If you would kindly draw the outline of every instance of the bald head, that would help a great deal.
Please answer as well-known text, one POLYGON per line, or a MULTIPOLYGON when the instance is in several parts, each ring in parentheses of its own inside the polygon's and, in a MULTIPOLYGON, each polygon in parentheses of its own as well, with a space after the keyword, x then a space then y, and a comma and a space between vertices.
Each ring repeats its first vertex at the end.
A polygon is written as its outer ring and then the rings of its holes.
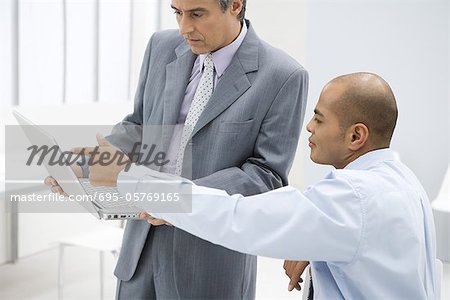
POLYGON ((344 129, 356 123, 362 123, 366 125, 369 130, 369 140, 374 147, 388 147, 390 143, 396 123, 398 112, 395 97, 388 83, 378 75, 370 73, 353 73, 346 75, 340 76, 334 79, 327 84, 324 89, 331 88, 334 90, 340 91, 340 95, 336 95, 336 101, 333 101, 332 108, 337 115, 339 120, 340 126, 344 129))

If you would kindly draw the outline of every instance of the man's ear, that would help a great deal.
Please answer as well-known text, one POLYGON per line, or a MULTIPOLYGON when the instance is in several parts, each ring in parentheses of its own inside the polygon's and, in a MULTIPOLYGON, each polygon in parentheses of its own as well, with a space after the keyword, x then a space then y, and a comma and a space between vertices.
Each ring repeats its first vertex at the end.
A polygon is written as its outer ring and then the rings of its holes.
POLYGON ((243 8, 243 0, 234 0, 231 5, 231 12, 236 16, 240 13, 243 8))
POLYGON ((349 149, 356 151, 360 149, 365 146, 368 141, 369 136, 369 132, 368 128, 365 124, 361 123, 356 123, 350 127, 349 133, 350 137, 349 144, 349 149))

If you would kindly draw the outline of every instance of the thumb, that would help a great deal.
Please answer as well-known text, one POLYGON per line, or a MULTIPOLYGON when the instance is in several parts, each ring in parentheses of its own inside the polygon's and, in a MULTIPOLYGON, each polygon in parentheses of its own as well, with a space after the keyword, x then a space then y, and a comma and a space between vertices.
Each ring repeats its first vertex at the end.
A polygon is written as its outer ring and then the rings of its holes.
POLYGON ((93 152, 94 148, 95 147, 74 147, 76 148, 71 148, 70 151, 71 152, 75 154, 88 154, 92 152, 93 152))
POLYGON ((101 146, 107 146, 111 145, 108 140, 106 140, 105 136, 104 138, 102 134, 98 133, 97 132, 96 137, 97 141, 100 147, 101 146))
POLYGON ((150 218, 150 215, 149 214, 145 212, 141 212, 139 215, 140 220, 141 219, 145 219, 144 220, 148 219, 149 216, 150 218))
POLYGON ((288 291, 292 291, 295 287, 296 289, 298 285, 299 287, 300 276, 298 275, 293 275, 290 279, 290 281, 288 287, 288 291))

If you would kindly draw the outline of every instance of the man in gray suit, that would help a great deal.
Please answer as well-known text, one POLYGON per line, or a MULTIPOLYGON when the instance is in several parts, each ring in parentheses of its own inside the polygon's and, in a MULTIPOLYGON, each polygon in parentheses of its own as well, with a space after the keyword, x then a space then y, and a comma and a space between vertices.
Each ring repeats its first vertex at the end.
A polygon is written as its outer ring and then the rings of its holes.
MULTIPOLYGON (((245 0, 172 0, 171 4, 179 25, 179 32, 172 30, 155 33, 149 41, 142 66, 133 112, 117 125, 108 140, 127 154, 136 141, 150 139, 145 127, 141 133, 131 132, 128 125, 168 125, 185 124, 193 127, 189 132, 175 130, 167 149, 168 159, 176 163, 164 166, 162 170, 190 177, 196 184, 225 190, 230 194, 254 195, 287 185, 287 177, 294 158, 305 110, 308 80, 307 72, 293 59, 258 38, 250 22, 244 19, 245 0), (185 151, 193 154, 189 168, 183 159, 185 151), (186 136, 193 142, 186 143, 186 136), (207 72, 207 63, 211 68, 207 72)), ((150 226, 146 221, 128 221, 115 274, 118 278, 117 297, 121 299, 251 299, 255 298, 256 257, 236 252, 210 243, 171 226, 150 226)))

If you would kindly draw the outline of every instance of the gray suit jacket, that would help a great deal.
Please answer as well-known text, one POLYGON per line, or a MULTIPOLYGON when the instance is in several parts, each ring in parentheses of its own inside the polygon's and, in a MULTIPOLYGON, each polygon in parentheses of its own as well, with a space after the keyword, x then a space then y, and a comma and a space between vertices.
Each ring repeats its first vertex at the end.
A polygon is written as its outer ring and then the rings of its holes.
MULTIPOLYGON (((192 170, 188 171, 197 184, 226 190, 230 194, 239 193, 245 195, 255 194, 278 188, 287 184, 287 176, 293 161, 303 120, 307 94, 308 80, 307 72, 298 63, 283 52, 270 46, 258 38, 248 20, 248 34, 215 89, 213 94, 194 129, 192 141, 188 146, 192 152, 192 170)), ((161 125, 176 125, 179 112, 194 61, 196 57, 176 30, 154 33, 147 47, 140 75, 133 113, 116 126, 109 140, 127 152, 135 140, 148 138, 147 132, 131 132, 123 126, 128 124, 161 125)), ((174 260, 175 285, 181 298, 253 298, 255 287, 256 258, 212 244, 175 228, 173 252, 167 257, 174 260)), ((115 273, 119 279, 126 281, 132 277, 138 263, 150 226, 143 221, 129 221, 126 228, 122 249, 115 273)))

